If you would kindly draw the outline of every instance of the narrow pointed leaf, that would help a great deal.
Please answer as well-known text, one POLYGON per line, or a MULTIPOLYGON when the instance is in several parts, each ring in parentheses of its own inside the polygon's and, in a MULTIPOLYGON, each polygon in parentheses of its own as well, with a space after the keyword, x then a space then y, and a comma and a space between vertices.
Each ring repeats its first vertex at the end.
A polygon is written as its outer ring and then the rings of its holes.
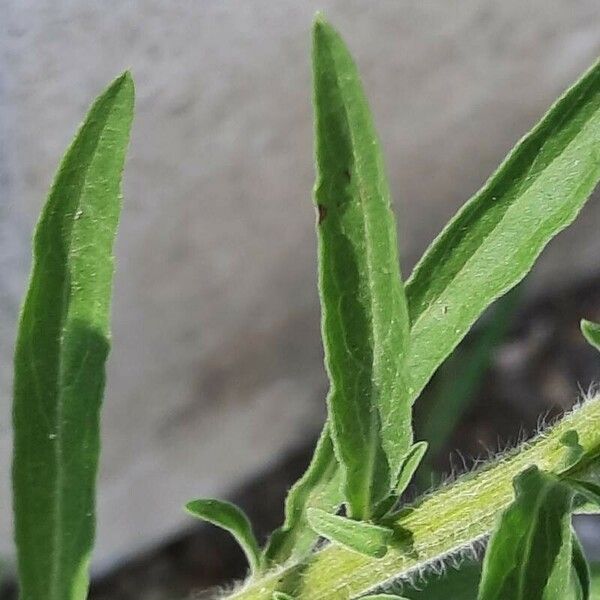
POLYGON ((13 422, 14 427, 13 483, 15 525, 21 597, 28 600, 79 600, 87 596, 88 568, 95 530, 95 486, 99 449, 99 415, 105 380, 105 362, 109 349, 109 317, 113 270, 112 249, 120 211, 120 183, 133 113, 133 83, 128 73, 117 80, 97 99, 62 161, 36 229, 33 246, 33 263, 29 287, 22 309, 15 353, 13 422))
POLYGON ((286 593, 282 592, 277 592, 277 591, 273 593, 272 598, 274 600, 294 600, 292 596, 286 593))
POLYGON ((253 532, 252 527, 245 513, 238 507, 228 502, 214 499, 197 499, 186 504, 186 510, 193 516, 213 524, 231 533, 245 553, 253 574, 259 573, 261 566, 261 560, 260 549, 253 532))
POLYGON ((396 230, 380 148, 356 67, 340 36, 319 16, 313 29, 313 57, 317 179, 315 187, 315 200, 318 208, 319 286, 323 317, 322 325, 326 364, 331 384, 328 403, 332 433, 343 471, 344 489, 351 516, 367 518, 373 505, 387 495, 412 440, 410 405, 407 401, 408 385, 405 365, 408 335, 408 312, 399 270, 396 230))
POLYGON ((562 600, 568 597, 571 588, 570 575, 572 554, 571 513, 573 502, 573 493, 570 487, 552 475, 541 472, 535 467, 531 467, 515 478, 515 500, 502 515, 490 541, 484 560, 482 578, 479 591, 479 600, 562 600))
POLYGON ((326 426, 319 440, 312 461, 304 475, 289 491, 285 504, 285 520, 283 525, 272 533, 264 553, 267 564, 282 564, 291 558, 300 559, 310 551, 316 542, 317 536, 308 523, 306 513, 309 508, 318 508, 331 513, 335 512, 342 502, 340 475, 333 449, 332 441, 326 426))
POLYGON ((454 348, 489 304, 510 289, 524 277, 548 242, 574 220, 600 178, 600 62, 594 65, 550 110, 538 125, 522 139, 487 183, 453 218, 419 261, 406 285, 411 324, 411 350, 408 363, 415 396, 420 392, 435 370, 454 348))
POLYGON ((600 350, 600 324, 596 323, 583 319, 581 322, 581 330, 583 334, 586 339, 592 346, 598 350, 600 350))
POLYGON ((379 526, 363 521, 356 521, 340 516, 331 514, 318 509, 308 509, 308 521, 312 528, 320 535, 335 543, 362 554, 380 559, 387 553, 388 547, 393 537, 393 530, 388 528, 379 526))
POLYGON ((403 493, 410 483, 428 448, 428 443, 424 441, 420 441, 413 445, 403 460, 396 484, 395 492, 399 496, 403 493))

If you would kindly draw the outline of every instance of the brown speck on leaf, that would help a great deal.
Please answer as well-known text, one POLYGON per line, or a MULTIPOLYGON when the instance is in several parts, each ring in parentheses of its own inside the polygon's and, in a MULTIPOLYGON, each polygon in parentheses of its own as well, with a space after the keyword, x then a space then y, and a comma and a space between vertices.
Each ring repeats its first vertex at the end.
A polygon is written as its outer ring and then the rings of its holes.
POLYGON ((327 210, 325 206, 321 204, 317 204, 318 218, 318 224, 321 224, 324 219, 325 219, 327 214, 327 210))

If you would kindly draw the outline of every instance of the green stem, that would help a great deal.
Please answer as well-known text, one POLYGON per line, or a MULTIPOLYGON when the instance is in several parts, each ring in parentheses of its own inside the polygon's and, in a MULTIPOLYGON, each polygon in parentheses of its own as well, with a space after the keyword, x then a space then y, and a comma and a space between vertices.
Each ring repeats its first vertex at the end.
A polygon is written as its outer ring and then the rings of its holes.
POLYGON ((284 591, 297 600, 350 600, 391 580, 407 576, 409 572, 422 569, 430 563, 470 545, 475 540, 488 534, 500 512, 504 510, 513 499, 512 479, 529 465, 536 464, 540 469, 559 474, 563 472, 569 451, 560 441, 561 436, 570 429, 577 431, 580 443, 588 455, 596 455, 600 448, 600 396, 596 396, 568 415, 553 427, 539 434, 535 439, 496 459, 491 463, 420 499, 400 516, 394 524, 397 534, 395 542, 383 559, 373 559, 334 545, 329 545, 311 555, 305 562, 295 563, 257 579, 248 581, 245 586, 228 596, 228 600, 271 600, 273 591, 284 591))

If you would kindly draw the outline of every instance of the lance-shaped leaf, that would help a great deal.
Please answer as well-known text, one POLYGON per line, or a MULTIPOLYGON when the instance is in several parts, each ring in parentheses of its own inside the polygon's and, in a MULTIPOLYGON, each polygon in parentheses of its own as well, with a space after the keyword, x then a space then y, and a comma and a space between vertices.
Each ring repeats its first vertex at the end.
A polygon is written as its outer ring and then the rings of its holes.
POLYGON ((319 509, 311 508, 308 512, 308 521, 311 527, 320 535, 335 543, 354 551, 371 557, 380 558, 386 554, 394 533, 392 529, 372 524, 365 521, 356 521, 340 516, 329 513, 319 509))
POLYGON ((272 594, 272 600, 294 600, 292 596, 286 593, 277 591, 272 594))
POLYGON ((524 277, 550 239, 572 222, 600 179, 600 63, 596 63, 550 110, 542 120, 515 148, 483 188, 464 205, 422 257, 406 285, 411 324, 411 350, 408 363, 415 394, 419 393, 434 371, 449 354, 488 305, 511 288, 524 277))
POLYGON ((374 505, 388 494, 391 481, 395 481, 403 457, 412 442, 411 416, 405 365, 408 335, 408 312, 399 270, 396 230, 380 148, 356 67, 340 36, 321 17, 317 17, 313 32, 313 61, 317 180, 315 186, 315 200, 318 208, 319 284, 323 318, 322 327, 326 364, 331 384, 328 400, 331 430, 343 471, 345 497, 352 517, 368 518, 374 505))
POLYGON ((540 471, 535 467, 531 467, 515 478, 515 500, 503 513, 493 533, 484 559, 482 579, 479 590, 479 600, 561 600, 568 597, 571 587, 572 536, 571 529, 571 513, 574 494, 571 487, 554 476, 540 471))
POLYGON ((583 334, 586 339, 592 346, 598 350, 600 350, 600 324, 583 319, 581 322, 581 330, 583 334))
POLYGON ((214 499, 197 499, 186 504, 186 510, 193 516, 218 526, 232 534, 244 552, 248 560, 252 574, 258 573, 261 568, 261 557, 260 548, 253 532, 251 524, 244 512, 236 506, 228 502, 214 499))
POLYGON ((310 508, 318 508, 332 513, 336 511, 342 501, 340 474, 333 451, 332 440, 327 426, 325 427, 318 442, 312 461, 304 475, 289 491, 285 504, 285 520, 283 525, 272 533, 263 556, 268 564, 282 564, 291 558, 299 559, 306 555, 313 547, 317 537, 313 529, 308 525, 306 512, 310 508))
POLYGON ((413 445, 408 452, 402 462, 395 489, 395 493, 399 496, 403 493, 410 483, 428 448, 428 443, 424 441, 420 441, 413 445))
POLYGON ((109 317, 113 270, 112 249, 120 211, 120 183, 133 112, 133 84, 129 74, 123 74, 97 99, 63 159, 36 229, 33 247, 33 263, 28 292, 22 309, 15 353, 13 421, 14 429, 13 482, 15 524, 21 597, 28 600, 79 600, 87 596, 88 566, 95 530, 95 485, 99 451, 99 414, 105 379, 105 362, 109 348, 109 317))

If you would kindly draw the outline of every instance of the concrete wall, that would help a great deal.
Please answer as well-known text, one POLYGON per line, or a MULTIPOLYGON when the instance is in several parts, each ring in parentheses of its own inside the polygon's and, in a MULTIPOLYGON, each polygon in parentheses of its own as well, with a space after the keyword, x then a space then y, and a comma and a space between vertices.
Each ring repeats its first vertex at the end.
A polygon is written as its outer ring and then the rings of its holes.
MULTIPOLYGON (((0 509, 0 553, 11 554, 9 475, 10 451, 10 367, 15 320, 28 269, 30 232, 59 158, 91 100, 120 70, 131 66, 137 83, 137 114, 125 185, 125 207, 118 241, 113 350, 104 413, 104 451, 100 483, 97 569, 183 529, 187 522, 180 506, 192 496, 222 495, 316 432, 323 415, 324 381, 315 283, 314 216, 310 198, 313 174, 308 31, 314 11, 320 7, 344 33, 360 64, 380 129, 400 221, 402 253, 406 272, 451 213, 479 186, 510 147, 538 119, 556 95, 590 64, 600 48, 600 11, 597 0, 334 1, 94 0, 6 0, 3 4, 0 67, 0 509)), ((599 271, 598 203, 591 202, 578 224, 553 244, 535 274, 534 288, 538 293, 599 271)))

